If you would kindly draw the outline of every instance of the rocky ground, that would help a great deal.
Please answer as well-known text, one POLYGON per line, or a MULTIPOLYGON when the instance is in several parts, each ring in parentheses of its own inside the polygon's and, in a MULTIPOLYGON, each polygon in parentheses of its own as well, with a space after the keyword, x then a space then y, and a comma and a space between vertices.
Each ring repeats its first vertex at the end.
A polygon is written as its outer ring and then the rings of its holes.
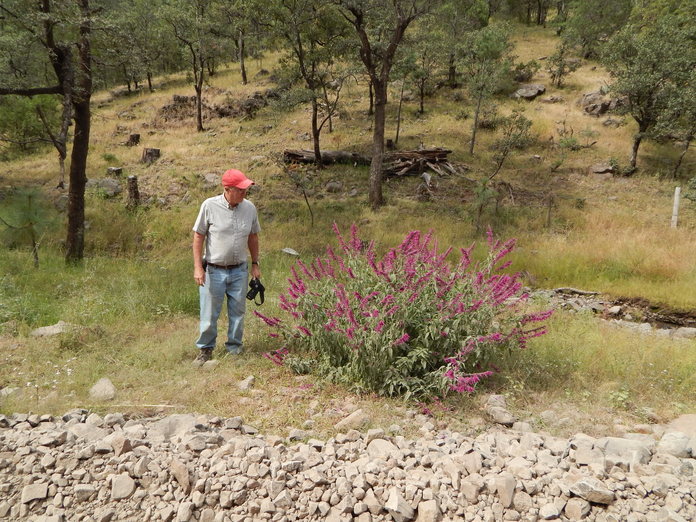
MULTIPOLYGON (((696 415, 685 415, 668 425, 639 425, 621 437, 594 438, 580 433, 567 440, 532 431, 528 424, 517 422, 510 428, 498 424, 477 435, 440 431, 424 419, 417 440, 403 438, 400 426, 359 431, 360 415, 343 419, 338 425, 344 432, 327 441, 302 439, 265 436, 239 418, 180 415, 157 418, 126 419, 119 413, 103 416, 76 409, 60 417, 19 414, 0 416, 0 520, 84 521, 135 520, 224 521, 356 520, 360 521, 517 520, 679 521, 696 519, 696 415)), ((504 398, 491 395, 487 407, 488 415, 506 423, 504 398)))

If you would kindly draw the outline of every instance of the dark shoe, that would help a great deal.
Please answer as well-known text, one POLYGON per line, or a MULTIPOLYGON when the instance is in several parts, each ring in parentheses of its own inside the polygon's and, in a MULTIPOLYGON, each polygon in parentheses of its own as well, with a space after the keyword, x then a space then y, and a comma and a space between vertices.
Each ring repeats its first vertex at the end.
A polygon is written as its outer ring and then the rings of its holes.
POLYGON ((213 348, 200 348, 199 353, 192 363, 194 366, 198 367, 202 366, 206 362, 212 360, 213 356, 213 348))

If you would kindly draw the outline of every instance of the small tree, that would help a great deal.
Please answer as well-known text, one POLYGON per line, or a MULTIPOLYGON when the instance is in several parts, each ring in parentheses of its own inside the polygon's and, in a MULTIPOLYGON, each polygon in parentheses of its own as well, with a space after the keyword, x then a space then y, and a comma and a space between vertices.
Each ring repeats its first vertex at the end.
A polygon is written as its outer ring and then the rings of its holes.
POLYGON ((595 58, 599 55, 601 47, 608 39, 628 21, 633 2, 629 0, 583 0, 572 2, 567 11, 567 19, 561 29, 563 41, 568 45, 578 49, 584 58, 595 58))
POLYGON ((369 200, 374 211, 384 203, 382 191, 382 174, 387 96, 388 85, 397 50, 408 27, 417 19, 423 16, 436 6, 437 2, 424 0, 397 0, 387 3, 377 0, 335 0, 343 16, 355 30, 355 36, 359 50, 359 57, 369 77, 374 94, 374 117, 372 155, 370 170, 369 200))
POLYGON ((286 56, 287 61, 304 83, 311 106, 311 128, 316 164, 321 165, 320 135, 324 126, 336 111, 343 82, 348 74, 344 67, 339 65, 341 56, 345 55, 347 48, 344 36, 349 28, 344 20, 332 5, 316 0, 302 0, 292 1, 278 0, 271 5, 270 14, 273 28, 289 51, 286 56))
POLYGON ((11 247, 26 243, 30 243, 34 267, 39 269, 39 248, 44 234, 53 223, 50 204, 43 198, 41 193, 33 189, 21 190, 12 195, 10 203, 7 207, 7 215, 0 217, 0 223, 6 227, 5 240, 6 244, 11 247))
POLYGON ((639 126, 635 135, 631 151, 630 164, 631 172, 636 169, 638 151, 642 140, 653 135, 655 128, 674 105, 674 96, 688 88, 696 63, 696 21, 693 14, 687 19, 668 14, 660 17, 649 24, 642 25, 632 24, 619 31, 607 45, 604 60, 613 79, 610 89, 617 95, 626 97, 627 101, 625 111, 631 115, 639 126))
POLYGON ((512 46, 509 40, 508 30, 506 26, 498 25, 492 25, 467 35, 460 60, 465 73, 467 87, 474 104, 474 116, 469 150, 470 154, 474 154, 474 149, 479 120, 483 104, 499 88, 501 80, 509 73, 512 63, 511 51, 512 46))
POLYGON ((557 45, 555 51, 548 59, 546 69, 550 76, 552 81, 552 84, 559 88, 562 88, 565 77, 569 74, 577 70, 581 65, 579 60, 575 58, 569 58, 568 56, 569 46, 564 42, 557 45))

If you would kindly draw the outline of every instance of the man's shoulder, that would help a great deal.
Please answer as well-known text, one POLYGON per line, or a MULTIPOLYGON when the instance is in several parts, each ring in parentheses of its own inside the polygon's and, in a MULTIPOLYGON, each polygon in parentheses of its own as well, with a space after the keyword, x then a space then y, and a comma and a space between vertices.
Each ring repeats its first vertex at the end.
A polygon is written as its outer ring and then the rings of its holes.
POLYGON ((214 205, 223 206, 222 199, 225 197, 222 195, 218 195, 210 197, 203 201, 202 206, 210 206, 214 205))
POLYGON ((240 204, 240 205, 244 210, 256 212, 256 208, 254 204, 250 201, 248 199, 244 199, 240 204))

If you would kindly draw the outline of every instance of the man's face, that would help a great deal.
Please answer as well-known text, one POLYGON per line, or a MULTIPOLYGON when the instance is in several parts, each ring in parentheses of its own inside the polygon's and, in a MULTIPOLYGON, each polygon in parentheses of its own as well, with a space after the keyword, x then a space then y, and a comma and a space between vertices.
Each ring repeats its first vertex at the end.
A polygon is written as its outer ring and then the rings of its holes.
POLYGON ((225 187, 224 191, 225 193, 225 197, 229 204, 234 206, 242 202, 246 195, 248 189, 241 189, 234 187, 225 187))

